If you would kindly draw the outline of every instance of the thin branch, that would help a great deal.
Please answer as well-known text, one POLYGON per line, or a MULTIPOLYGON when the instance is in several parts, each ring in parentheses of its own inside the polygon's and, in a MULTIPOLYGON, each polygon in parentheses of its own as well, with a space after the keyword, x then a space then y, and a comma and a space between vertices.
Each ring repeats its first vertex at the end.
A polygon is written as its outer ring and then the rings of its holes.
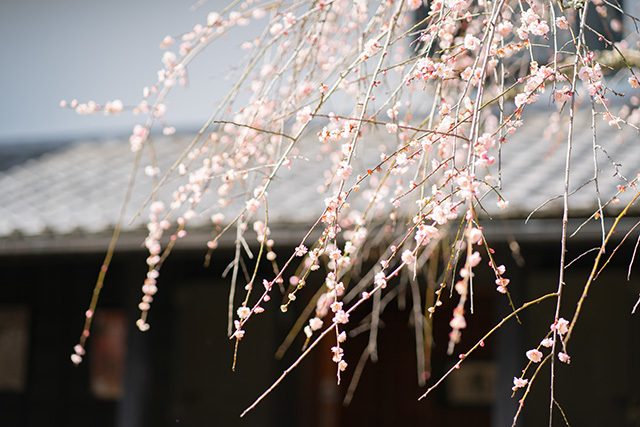
POLYGON ((421 400, 426 397, 432 391, 440 385, 451 373, 460 368, 461 363, 476 350, 482 347, 485 341, 505 323, 520 312, 549 298, 558 296, 558 293, 550 293, 524 304, 519 308, 515 310, 505 317, 480 339, 472 348, 462 355, 461 360, 451 368, 433 385, 417 400, 421 400))

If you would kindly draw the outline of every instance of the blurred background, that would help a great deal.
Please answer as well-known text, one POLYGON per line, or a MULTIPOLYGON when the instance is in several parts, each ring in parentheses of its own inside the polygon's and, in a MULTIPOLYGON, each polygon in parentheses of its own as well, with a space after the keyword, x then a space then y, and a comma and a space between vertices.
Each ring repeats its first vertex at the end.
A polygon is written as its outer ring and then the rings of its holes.
MULTIPOLYGON (((316 427, 409 425, 499 427, 511 425, 518 401, 509 397, 513 379, 527 363, 523 352, 536 346, 547 332, 554 305, 549 301, 499 331, 468 364, 425 401, 416 400, 425 390, 416 381, 416 354, 410 304, 391 302, 382 319, 378 364, 367 364, 359 388, 349 407, 342 404, 359 357, 367 343, 367 333, 349 338, 344 349, 351 367, 338 388, 328 341, 244 420, 238 416, 294 360, 303 344, 298 339, 280 361, 272 356, 305 306, 301 303, 283 314, 271 308, 249 331, 239 350, 238 371, 232 374, 233 343, 226 338, 228 279, 219 278, 234 256, 233 239, 223 240, 210 269, 202 268, 210 228, 192 229, 164 267, 150 317, 151 330, 142 335, 135 326, 141 285, 146 273, 143 225, 126 226, 111 267, 84 362, 75 368, 69 358, 80 334, 95 280, 117 218, 133 160, 126 141, 134 125, 144 120, 127 113, 117 116, 79 116, 72 110, 59 108, 60 100, 100 103, 117 99, 130 106, 140 102, 143 87, 155 84, 163 52, 158 45, 167 34, 178 37, 227 3, 219 0, 195 4, 193 0, 139 0, 87 1, 3 0, 0 4, 0 199, 0 426, 110 427, 205 426, 309 426, 316 427)), ((558 398, 572 425, 605 426, 640 426, 640 321, 629 314, 640 289, 637 273, 625 280, 633 249, 627 245, 617 253, 624 262, 609 266, 594 288, 572 343, 572 364, 559 366, 558 398)), ((522 218, 537 206, 546 189, 562 184, 562 160, 532 164, 531 147, 538 159, 558 148, 553 141, 538 140, 539 131, 548 124, 539 112, 530 129, 520 130, 521 139, 510 144, 520 157, 511 168, 526 190, 513 192, 511 216, 488 223, 485 231, 509 271, 516 305, 556 289, 559 242, 558 205, 552 205, 525 228, 522 218)), ((224 95, 243 52, 238 47, 256 27, 243 28, 193 62, 188 86, 174 88, 165 120, 178 134, 163 141, 170 152, 181 149, 224 95)), ((478 271, 476 311, 460 345, 467 349, 510 310, 496 291, 490 271, 478 271)), ((282 219, 271 227, 285 257, 299 242, 307 218, 297 218, 284 202, 272 206, 274 216, 282 219)), ((546 425, 548 378, 540 378, 519 426, 546 425)), ((567 274, 566 317, 570 316, 593 259, 585 257, 567 274)), ((431 360, 429 385, 458 361, 439 346, 423 349, 431 360)), ((570 258, 578 257, 600 240, 599 224, 592 223, 571 245, 570 258)), ((640 157, 636 132, 624 132, 619 151, 635 169, 640 157)), ((450 307, 445 306, 434 319, 435 343, 447 342, 450 307)), ((303 199, 301 177, 293 177, 283 193, 289 202, 303 199)), ((572 219, 573 230, 594 210, 594 199, 583 200, 572 219)), ((587 180, 592 173, 590 141, 576 164, 587 180)), ((627 231, 636 223, 637 215, 619 228, 627 231)), ((310 299, 309 289, 299 300, 310 299)))

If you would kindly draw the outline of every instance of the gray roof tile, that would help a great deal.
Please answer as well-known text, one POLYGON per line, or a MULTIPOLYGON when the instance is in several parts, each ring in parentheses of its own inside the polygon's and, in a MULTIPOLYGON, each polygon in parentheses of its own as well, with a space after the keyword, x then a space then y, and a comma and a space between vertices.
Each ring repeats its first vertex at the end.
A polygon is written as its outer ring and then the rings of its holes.
MULTIPOLYGON (((0 169, 0 239, 15 235, 36 236, 46 233, 65 235, 78 232, 89 234, 110 231, 116 224, 124 197, 134 157, 126 140, 82 141, 57 147, 52 151, 36 150, 31 158, 13 162, 0 169)), ((523 218, 550 198, 562 194, 564 186, 565 138, 556 141, 540 136, 548 123, 547 115, 534 112, 502 148, 501 177, 505 184, 502 194, 511 207, 501 215, 513 218, 523 218)), ((322 181, 317 178, 322 165, 314 159, 297 159, 292 168, 281 171, 269 192, 269 214, 271 223, 298 224, 315 220, 322 211, 323 203, 316 190, 322 181)), ((598 119, 599 134, 598 141, 613 159, 622 164, 621 173, 632 180, 640 169, 640 136, 631 126, 619 131, 598 119)), ((593 178, 594 171, 589 112, 577 119, 574 150, 572 156, 571 190, 593 178)), ((615 169, 605 154, 598 150, 600 192, 604 202, 614 195, 618 184, 624 184, 620 177, 614 175, 615 169)), ((169 168, 170 162, 190 141, 185 139, 163 137, 154 142, 163 173, 169 168)), ((577 215, 588 215, 596 209, 597 203, 594 193, 595 183, 591 183, 570 197, 570 207, 577 215)), ((149 162, 145 159, 136 178, 136 189, 125 218, 131 219, 153 187, 152 180, 141 171, 149 162)), ((535 215, 545 217, 558 213, 562 208, 562 199, 549 203, 535 215)), ((493 194, 483 205, 491 215, 499 214, 493 194)), ((193 222, 195 226, 207 224, 211 211, 201 210, 202 214, 193 222)), ((125 230, 141 229, 143 220, 131 225, 125 222, 125 230)), ((388 135, 380 133, 371 137, 378 140, 373 146, 388 135)), ((204 195, 207 202, 214 201, 213 197, 204 195)), ((631 195, 627 194, 620 198, 628 200, 631 195)), ((163 195, 169 196, 168 190, 163 190, 163 195)))

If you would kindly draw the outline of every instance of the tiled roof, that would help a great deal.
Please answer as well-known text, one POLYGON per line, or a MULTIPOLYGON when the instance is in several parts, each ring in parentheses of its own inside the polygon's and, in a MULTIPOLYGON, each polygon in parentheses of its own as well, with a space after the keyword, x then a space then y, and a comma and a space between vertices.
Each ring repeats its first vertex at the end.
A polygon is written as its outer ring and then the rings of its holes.
MULTIPOLYGON (((97 141, 87 140, 70 143, 40 146, 36 150, 26 145, 25 152, 33 154, 0 170, 0 252, 11 250, 17 242, 27 239, 33 244, 43 238, 50 239, 49 245, 64 248, 65 240, 77 243, 83 239, 102 238, 101 243, 94 243, 99 248, 106 247, 104 243, 117 223, 128 186, 135 157, 125 139, 97 141)), ((312 173, 295 173, 295 181, 290 181, 292 172, 283 168, 274 182, 274 188, 289 186, 282 191, 274 191, 269 204, 270 222, 281 225, 306 224, 311 218, 315 219, 323 205, 322 198, 318 198, 315 189, 318 184, 312 173), (293 200, 297 205, 296 211, 290 210, 289 205, 293 200), (314 191, 302 191, 311 187, 314 191)), ((145 224, 148 209, 135 221, 131 222, 154 188, 154 180, 144 173, 144 168, 151 163, 146 151, 135 177, 135 185, 124 218, 123 230, 137 236, 133 246, 140 247, 142 233, 146 233, 145 224)), ((188 136, 154 138, 154 148, 160 169, 164 173, 192 139, 188 136)), ((207 210, 190 222, 190 227, 208 235, 211 223, 209 219, 212 212, 207 210)), ((174 187, 161 189, 159 195, 162 200, 169 200, 174 187)), ((18 151, 15 146, 0 146, 0 158, 4 150, 10 153, 18 151)), ((214 198, 206 194, 200 206, 211 204, 214 198)), ((318 163, 300 160, 305 163, 318 167, 318 163)), ((204 243, 206 237, 199 239, 200 244, 204 243)), ((240 202, 245 197, 236 197, 240 202)))
MULTIPOLYGON (((0 241, 49 236, 58 238, 108 234, 118 220, 134 159, 125 140, 79 141, 74 143, 32 147, 16 151, 16 147, 0 146, 0 158, 5 159, 0 168, 0 241)), ((496 197, 491 195, 483 205, 490 215, 512 218, 524 218, 548 199, 563 194, 566 141, 564 134, 546 138, 542 134, 552 126, 547 115, 538 113, 525 118, 525 123, 502 147, 502 165, 500 175, 505 184, 501 194, 510 204, 509 209, 501 213, 496 206, 496 197)), ((296 160, 302 167, 280 172, 269 192, 269 219, 271 224, 295 225, 313 222, 323 210, 322 197, 315 191, 320 183, 314 171, 322 167, 314 159, 296 160)), ((640 138, 635 129, 627 126, 620 130, 597 118, 599 144, 607 152, 596 150, 599 170, 599 184, 602 200, 606 201, 617 192, 617 185, 624 184, 608 156, 622 165, 618 167, 620 174, 631 180, 640 170, 640 138)), ((576 122, 575 142, 572 157, 571 190, 575 189, 594 176, 594 153, 590 125, 590 112, 584 112, 576 122)), ((595 184, 591 182, 570 197, 570 206, 574 215, 587 216, 596 209, 595 184)), ((137 174, 135 191, 124 218, 131 219, 147 197, 153 187, 152 179, 142 173, 147 160, 137 174)), ((154 141, 158 159, 169 161, 191 141, 187 138, 162 137, 154 141)), ((563 209, 561 198, 547 204, 533 216, 539 218, 555 216, 563 209)), ((144 220, 139 220, 132 225, 125 221, 125 231, 142 230, 144 220)), ((194 221, 194 225, 206 225, 210 214, 204 214, 194 221)), ((169 164, 160 164, 161 170, 166 171, 169 164)), ((378 140, 389 136, 380 134, 378 140)))
MULTIPOLYGON (((549 199, 555 198, 534 214, 533 218, 555 215, 562 211, 563 201, 561 197, 565 185, 566 143, 567 139, 566 132, 551 133, 558 124, 550 122, 548 114, 536 114, 525 118, 525 125, 503 145, 502 155, 503 161, 502 180, 505 184, 504 196, 510 203, 508 217, 525 217, 549 199)), ((594 181, 596 160, 599 193, 603 204, 617 194, 619 185, 625 185, 640 173, 640 135, 635 128, 621 123, 621 128, 611 126, 598 115, 595 119, 597 138, 594 144, 590 111, 579 111, 576 118, 571 157, 570 192, 569 206, 573 216, 590 215, 597 209, 596 185, 594 181), (594 145, 598 146, 594 157, 594 145)), ((631 200, 631 190, 619 196, 620 202, 619 206, 609 205, 609 212, 619 211, 627 200, 631 200)))

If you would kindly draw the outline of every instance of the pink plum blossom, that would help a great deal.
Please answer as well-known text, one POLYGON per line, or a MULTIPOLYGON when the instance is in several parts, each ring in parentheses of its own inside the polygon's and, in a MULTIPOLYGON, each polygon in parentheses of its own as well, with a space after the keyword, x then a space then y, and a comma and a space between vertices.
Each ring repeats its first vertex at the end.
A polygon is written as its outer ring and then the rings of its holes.
POLYGON ((536 349, 531 349, 533 350, 528 350, 526 353, 527 358, 531 361, 535 363, 539 363, 542 359, 543 355, 540 351, 536 349))

